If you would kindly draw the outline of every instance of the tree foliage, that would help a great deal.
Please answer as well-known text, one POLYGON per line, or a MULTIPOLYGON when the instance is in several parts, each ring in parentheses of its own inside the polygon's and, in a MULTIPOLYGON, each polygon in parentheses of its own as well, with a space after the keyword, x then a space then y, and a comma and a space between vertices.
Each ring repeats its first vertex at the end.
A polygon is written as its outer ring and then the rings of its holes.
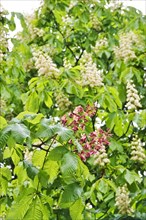
POLYGON ((0 14, 0 22, 2 39, 0 53, 1 61, 0 80, 1 88, 0 161, 1 165, 0 178, 0 201, 1 205, 0 218, 8 220, 53 220, 57 219, 64 220, 101 219, 105 220, 130 219, 146 219, 146 181, 145 177, 146 161, 146 135, 146 75, 145 71, 146 65, 146 17, 139 11, 132 7, 125 8, 120 4, 113 4, 108 0, 95 1, 77 0, 44 0, 39 8, 32 15, 26 16, 15 12, 11 13, 11 17, 7 18, 8 11, 2 10, 0 14), (13 38, 9 39, 9 31, 15 31, 15 17, 20 20, 23 30, 13 38), (13 46, 11 51, 8 47, 8 43, 11 39, 13 46))

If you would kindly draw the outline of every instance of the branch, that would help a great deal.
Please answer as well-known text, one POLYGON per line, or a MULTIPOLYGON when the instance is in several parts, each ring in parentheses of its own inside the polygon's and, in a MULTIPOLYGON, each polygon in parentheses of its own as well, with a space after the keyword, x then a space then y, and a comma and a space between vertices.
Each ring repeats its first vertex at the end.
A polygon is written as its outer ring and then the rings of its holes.
POLYGON ((75 53, 73 51, 68 44, 68 43, 65 39, 65 37, 61 30, 60 31, 60 26, 56 20, 56 18, 52 10, 51 11, 51 12, 53 16, 57 29, 62 36, 64 41, 65 46, 68 48, 76 60, 77 60, 75 53))

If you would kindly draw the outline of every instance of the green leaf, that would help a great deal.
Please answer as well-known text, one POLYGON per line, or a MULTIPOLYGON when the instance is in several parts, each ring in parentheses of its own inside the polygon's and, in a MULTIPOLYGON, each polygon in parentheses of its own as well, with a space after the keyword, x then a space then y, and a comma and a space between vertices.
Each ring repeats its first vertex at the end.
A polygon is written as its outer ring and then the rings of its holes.
POLYGON ((142 178, 134 171, 132 171, 126 170, 124 177, 127 182, 131 185, 132 183, 136 181, 140 183, 142 180, 142 178))
POLYGON ((108 89, 112 95, 114 99, 115 102, 120 109, 122 108, 122 103, 119 97, 119 95, 117 89, 113 87, 108 87, 108 89))
POLYGON ((63 157, 68 151, 65 147, 61 146, 57 147, 54 148, 54 149, 50 151, 48 158, 50 160, 57 161, 61 161, 61 160, 63 157))
POLYGON ((116 112, 117 110, 117 106, 113 100, 113 99, 110 94, 106 93, 105 100, 106 107, 108 108, 110 112, 116 112))
POLYGON ((48 108, 50 108, 53 104, 53 102, 50 96, 50 93, 47 93, 46 91, 45 96, 45 103, 48 108))
POLYGON ((30 188, 28 189, 24 189, 21 193, 17 198, 15 202, 16 203, 13 203, 11 207, 6 216, 6 220, 19 220, 23 219, 27 212, 29 208, 31 203, 32 203, 34 195, 34 190, 30 188))
POLYGON ((18 123, 14 123, 16 124, 11 124, 7 126, 4 130, 4 134, 5 133, 11 132, 11 134, 14 139, 14 141, 15 139, 17 143, 22 143, 24 139, 28 138, 30 136, 30 132, 26 126, 22 124, 18 123))
POLYGON ((78 166, 78 160, 76 155, 70 152, 69 152, 67 153, 66 153, 62 159, 61 164, 61 169, 63 180, 66 181, 64 182, 68 184, 76 182, 77 176, 76 178, 76 173, 78 166))
POLYGON ((6 128, 7 122, 5 119, 5 117, 4 119, 1 115, 0 118, 0 129, 3 129, 5 126, 6 128))
POLYGON ((0 196, 3 196, 7 194, 7 192, 8 184, 11 179, 11 173, 9 169, 10 168, 5 167, 1 167, 3 168, 0 168, 0 196))
POLYGON ((16 150, 18 149, 12 148, 11 153, 12 153, 11 156, 13 162, 15 166, 18 164, 21 159, 21 154, 20 156, 19 151, 16 150))
POLYGON ((44 115, 40 113, 38 114, 34 114, 33 112, 25 111, 23 112, 22 112, 16 117, 20 120, 22 120, 22 119, 27 121, 28 122, 32 124, 38 124, 44 116, 42 116, 44 115))
POLYGON ((71 139, 72 135, 73 135, 73 131, 70 129, 66 128, 63 126, 59 124, 55 125, 50 125, 50 121, 46 119, 44 119, 42 120, 36 135, 41 138, 45 137, 50 138, 56 136, 58 136, 59 141, 62 142, 69 141, 67 140, 71 139))
POLYGON ((10 155, 12 154, 10 148, 8 147, 6 147, 3 154, 3 159, 6 159, 12 156, 10 155))
POLYGON ((79 199, 73 203, 69 209, 71 218, 73 219, 71 220, 82 220, 83 218, 82 211, 83 213, 84 205, 81 198, 79 199))
POLYGON ((104 194, 106 194, 109 188, 107 182, 106 184, 106 180, 105 182, 103 178, 98 182, 98 186, 97 184, 96 189, 103 193, 104 194))
POLYGON ((26 214, 23 219, 24 220, 38 220, 43 219, 43 215, 42 210, 40 204, 41 202, 39 198, 37 197, 34 199, 33 199, 32 203, 31 203, 29 208, 26 214))
POLYGON ((71 206, 74 202, 80 198, 81 198, 82 193, 83 191, 82 187, 80 187, 77 183, 73 183, 73 184, 68 185, 64 188, 64 192, 62 194, 60 198, 59 206, 62 208, 67 208, 71 206))
POLYGON ((33 181, 35 177, 39 172, 40 171, 29 162, 28 161, 24 161, 24 165, 26 169, 29 179, 30 177, 33 181))
POLYGON ((123 128, 122 130, 123 126, 123 123, 122 118, 118 115, 114 129, 115 134, 120 137, 123 135, 123 128))
POLYGON ((125 70, 121 72, 120 80, 124 82, 125 83, 128 81, 126 80, 130 80, 133 76, 134 74, 132 70, 132 67, 128 68, 125 69, 125 70))
POLYGON ((106 124, 109 129, 112 130, 116 123, 117 117, 117 115, 114 111, 113 113, 109 113, 107 118, 106 119, 106 124))
POLYGON ((3 131, 0 131, 0 144, 1 148, 6 145, 6 144, 8 140, 10 135, 9 132, 4 131, 6 130, 1 130, 3 131))
POLYGON ((83 88, 78 85, 73 83, 74 82, 68 81, 67 82, 67 83, 65 87, 65 88, 67 92, 67 93, 72 94, 80 98, 82 98, 84 93, 84 92, 83 88))
POLYGON ((38 176, 40 183, 43 187, 47 187, 48 183, 49 176, 44 170, 40 170, 38 174, 38 176))
POLYGON ((49 180, 48 181, 49 183, 53 183, 56 178, 57 178, 59 171, 59 166, 57 162, 56 161, 48 160, 45 162, 44 169, 43 169, 49 176, 49 180))
POLYGON ((138 71, 140 70, 134 67, 129 67, 127 68, 121 73, 120 80, 121 80, 126 83, 127 80, 130 80, 134 75, 137 79, 137 82, 140 83, 142 83, 142 79, 140 75, 141 75, 140 71, 138 71))
POLYGON ((37 113, 39 109, 39 99, 38 95, 35 91, 33 92, 29 95, 29 96, 25 106, 25 110, 32 112, 37 113))
POLYGON ((45 151, 41 150, 35 150, 32 157, 32 162, 34 166, 42 168, 44 161, 46 153, 45 151))
POLYGON ((109 149, 111 149, 113 151, 123 152, 123 148, 121 143, 113 139, 111 139, 110 142, 109 149))
POLYGON ((143 128, 145 128, 146 126, 146 110, 141 110, 141 112, 136 112, 134 118, 133 117, 133 122, 135 122, 136 123, 138 127, 143 128))
POLYGON ((72 138, 73 134, 73 131, 70 129, 63 127, 65 126, 59 125, 54 126, 55 130, 54 128, 55 134, 57 134, 59 138, 60 143, 61 141, 62 143, 67 141, 72 138))
POLYGON ((20 19, 21 25, 24 29, 27 27, 23 14, 16 12, 15 13, 18 19, 20 19))

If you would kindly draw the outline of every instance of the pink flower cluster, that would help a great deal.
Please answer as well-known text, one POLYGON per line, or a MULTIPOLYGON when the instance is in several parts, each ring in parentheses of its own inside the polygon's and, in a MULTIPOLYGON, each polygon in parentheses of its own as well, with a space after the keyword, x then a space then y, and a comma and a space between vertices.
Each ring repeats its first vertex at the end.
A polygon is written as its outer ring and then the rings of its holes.
POLYGON ((74 132, 81 130, 85 130, 85 127, 86 123, 90 121, 92 116, 93 117, 96 113, 96 107, 92 107, 88 105, 86 108, 86 110, 85 112, 82 106, 77 106, 74 110, 74 111, 69 113, 67 117, 67 115, 64 115, 61 119, 61 121, 64 126, 71 127, 74 132), (70 119, 72 120, 69 120, 70 119))
POLYGON ((83 149, 79 155, 82 160, 85 161, 92 155, 96 155, 100 150, 101 148, 102 150, 103 146, 108 146, 109 144, 108 137, 110 136, 109 132, 106 132, 101 129, 100 129, 98 130, 97 130, 93 132, 89 133, 89 135, 88 136, 84 134, 81 137, 79 141, 82 146, 83 149))
MULTIPOLYGON (((110 135, 109 131, 106 132, 101 129, 100 129, 93 131, 91 126, 92 120, 91 120, 94 115, 96 114, 97 108, 94 106, 89 106, 89 104, 86 108, 86 110, 84 110, 82 106, 77 106, 74 110, 74 111, 69 113, 68 115, 64 115, 61 119, 62 124, 67 127, 71 128, 74 132, 75 136, 78 140, 82 147, 82 151, 79 153, 78 154, 83 161, 85 161, 93 155, 96 155, 100 150, 102 148, 109 145, 109 143, 108 138, 112 135, 110 135)), ((72 144, 72 140, 69 140, 69 144, 72 144)), ((76 153, 76 148, 75 151, 76 153)))

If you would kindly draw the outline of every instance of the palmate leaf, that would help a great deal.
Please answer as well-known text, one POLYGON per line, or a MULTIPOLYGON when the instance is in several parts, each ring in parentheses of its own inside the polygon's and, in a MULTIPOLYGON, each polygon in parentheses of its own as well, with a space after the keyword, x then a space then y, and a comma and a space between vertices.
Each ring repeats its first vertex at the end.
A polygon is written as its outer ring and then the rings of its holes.
POLYGON ((71 220, 82 220, 83 219, 82 212, 84 208, 84 205, 81 198, 80 197, 77 201, 76 200, 74 204, 73 202, 73 204, 69 209, 71 218, 73 219, 71 220))
POLYGON ((0 196, 3 196, 7 194, 8 183, 11 179, 11 170, 10 172, 9 168, 5 167, 1 167, 3 168, 0 168, 0 196))
POLYGON ((80 158, 78 158, 78 161, 79 165, 77 169, 77 175, 80 182, 82 182, 83 186, 85 184, 89 177, 90 173, 88 167, 82 162, 80 158))
POLYGON ((57 161, 61 161, 61 160, 63 157, 68 151, 65 147, 61 146, 57 147, 54 148, 54 149, 50 151, 48 158, 50 160, 57 161))
POLYGON ((7 220, 22 220, 26 214, 29 209, 31 203, 32 203, 35 191, 33 190, 35 189, 30 188, 28 189, 24 189, 14 202, 12 205, 12 206, 7 214, 6 219, 7 220))
POLYGON ((1 131, 0 134, 0 147, 4 147, 7 142, 7 141, 9 137, 9 133, 4 131, 1 131))
POLYGON ((36 125, 34 124, 38 124, 43 117, 44 117, 43 114, 40 113, 38 114, 32 112, 26 111, 22 112, 17 116, 17 119, 22 120, 24 120, 30 123, 36 125))
POLYGON ((35 92, 32 92, 29 96, 25 106, 25 110, 32 112, 37 113, 39 109, 39 98, 38 94, 34 91, 35 92))
POLYGON ((83 188, 76 183, 71 184, 67 185, 64 189, 64 191, 61 196, 60 198, 59 205, 62 208, 66 208, 70 207, 73 203, 81 197, 83 190, 83 188))
POLYGON ((36 136, 42 138, 50 138, 55 136, 55 134, 58 138, 60 142, 68 141, 73 135, 73 131, 70 129, 66 128, 60 124, 55 125, 51 125, 51 121, 48 119, 43 119, 40 124, 38 131, 37 130, 36 136))
POLYGON ((7 124, 7 122, 4 117, 0 116, 0 129, 3 129, 7 124))
POLYGON ((32 179, 33 181, 35 177, 39 172, 39 170, 29 162, 28 161, 24 161, 24 166, 26 169, 28 177, 32 179))
POLYGON ((7 134, 10 133, 14 139, 15 139, 17 143, 22 143, 24 139, 28 138, 30 136, 30 132, 26 126, 22 124, 18 123, 16 123, 8 125, 3 131, 3 134, 7 134))
POLYGON ((30 207, 27 212, 23 219, 24 220, 38 220, 43 219, 43 215, 42 210, 40 204, 41 202, 39 198, 37 196, 32 202, 30 205, 30 207))
POLYGON ((78 159, 76 155, 70 152, 66 153, 62 159, 61 168, 62 175, 63 179, 65 182, 66 183, 68 184, 76 182, 77 180, 76 172, 78 168, 78 159))
POLYGON ((59 170, 59 166, 57 162, 55 161, 47 160, 45 163, 43 171, 44 170, 49 176, 49 180, 47 180, 51 183, 53 183, 53 181, 57 178, 59 170))
POLYGON ((56 134, 58 135, 60 143, 61 142, 68 141, 74 134, 72 130, 64 127, 61 125, 57 125, 55 129, 56 134))
POLYGON ((43 165, 44 160, 46 153, 45 151, 39 150, 35 150, 32 157, 32 162, 34 166, 39 166, 41 168, 43 165))

